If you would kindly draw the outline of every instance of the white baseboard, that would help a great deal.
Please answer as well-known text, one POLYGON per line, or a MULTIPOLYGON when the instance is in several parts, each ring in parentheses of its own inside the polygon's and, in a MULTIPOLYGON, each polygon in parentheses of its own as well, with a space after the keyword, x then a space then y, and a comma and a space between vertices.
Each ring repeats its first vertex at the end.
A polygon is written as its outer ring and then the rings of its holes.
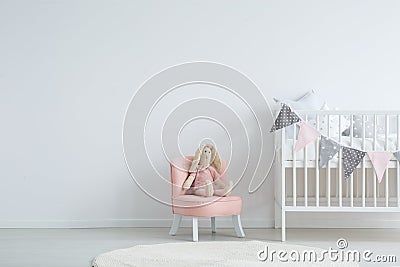
MULTIPOLYGON (((6 220, 0 220, 0 228, 97 228, 150 227, 170 227, 172 223, 172 215, 170 219, 115 219, 93 220, 6 220)), ((400 228, 400 220, 393 220, 382 218, 364 218, 361 220, 346 220, 340 219, 334 220, 327 218, 319 217, 318 219, 312 218, 307 219, 301 218, 295 220, 291 219, 286 219, 287 228, 400 228)), ((274 219, 262 220, 246 219, 242 218, 242 223, 244 228, 274 228, 274 219)), ((217 227, 222 228, 233 228, 231 217, 217 217, 216 220, 217 227)), ((210 227, 210 218, 201 218, 199 221, 199 227, 210 227)), ((192 222, 190 217, 183 217, 181 227, 192 227, 192 222)), ((280 225, 280 219, 277 224, 280 225)))
MULTIPOLYGON (((170 219, 115 219, 93 220, 12 220, 4 221, 0 220, 0 228, 109 228, 116 227, 114 228, 125 227, 170 227, 172 224, 172 214, 170 219)), ((242 220, 243 227, 250 228, 272 228, 274 225, 274 220, 242 220)), ((216 220, 217 227, 222 228, 232 228, 233 225, 231 217, 218 217, 216 220)), ((210 227, 210 218, 199 218, 199 227, 210 227)), ((184 217, 181 226, 184 227, 192 227, 191 217, 184 217)))

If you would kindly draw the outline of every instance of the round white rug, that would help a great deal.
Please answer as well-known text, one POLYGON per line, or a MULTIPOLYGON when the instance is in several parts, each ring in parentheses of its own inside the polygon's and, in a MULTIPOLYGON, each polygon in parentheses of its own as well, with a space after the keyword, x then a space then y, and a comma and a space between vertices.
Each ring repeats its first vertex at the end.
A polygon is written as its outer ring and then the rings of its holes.
POLYGON ((151 245, 139 245, 129 248, 116 250, 102 254, 95 258, 92 264, 95 267, 143 267, 166 266, 176 267, 191 266, 195 267, 200 266, 236 267, 259 266, 358 266, 358 264, 351 262, 334 262, 329 259, 329 256, 325 255, 324 259, 321 263, 323 249, 276 242, 248 241, 215 241, 213 242, 198 242, 170 243, 151 245), (307 257, 315 251, 317 258, 316 262, 307 257), (292 259, 301 259, 295 263, 292 259), (277 258, 279 253, 281 253, 281 259, 277 258), (314 251, 308 254, 305 251, 314 251), (282 260, 288 260, 283 263, 282 260), (304 261, 304 253, 306 257, 304 261))

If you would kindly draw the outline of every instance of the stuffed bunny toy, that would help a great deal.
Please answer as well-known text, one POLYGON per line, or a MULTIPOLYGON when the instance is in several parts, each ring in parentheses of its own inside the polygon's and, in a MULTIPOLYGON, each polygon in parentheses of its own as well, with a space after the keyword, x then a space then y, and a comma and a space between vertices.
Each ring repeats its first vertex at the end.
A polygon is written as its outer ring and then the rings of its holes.
POLYGON ((225 196, 229 194, 232 188, 232 182, 227 180, 223 174, 221 174, 222 168, 222 163, 218 153, 213 145, 209 144, 205 145, 202 145, 196 152, 189 171, 189 177, 185 181, 183 185, 183 189, 188 189, 194 184, 194 194, 200 196, 205 196, 207 197, 215 195, 218 196, 225 196))

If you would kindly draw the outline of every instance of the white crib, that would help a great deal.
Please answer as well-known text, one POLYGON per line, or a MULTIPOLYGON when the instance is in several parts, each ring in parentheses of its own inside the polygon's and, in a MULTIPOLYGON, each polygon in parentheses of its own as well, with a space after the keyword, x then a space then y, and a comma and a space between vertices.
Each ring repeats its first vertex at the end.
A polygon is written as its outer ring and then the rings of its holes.
MULTIPOLYGON (((344 180, 342 150, 322 168, 318 168, 319 148, 319 138, 298 152, 294 152, 298 127, 291 126, 275 132, 275 146, 277 150, 275 165, 275 228, 282 227, 282 241, 286 240, 286 212, 400 212, 400 171, 399 162, 393 157, 386 170, 381 183, 378 183, 369 158, 365 157, 355 170, 349 179, 344 180)), ((312 122, 322 134, 338 141, 340 144, 366 151, 395 151, 400 150, 400 111, 384 111, 380 112, 366 111, 295 111, 305 122, 312 122), (342 136, 345 122, 349 126, 347 131, 350 136, 342 136), (359 119, 357 125, 360 129, 355 128, 355 118, 359 119), (356 135, 354 131, 361 132, 361 136, 356 135), (336 131, 334 127, 339 127, 336 131)))

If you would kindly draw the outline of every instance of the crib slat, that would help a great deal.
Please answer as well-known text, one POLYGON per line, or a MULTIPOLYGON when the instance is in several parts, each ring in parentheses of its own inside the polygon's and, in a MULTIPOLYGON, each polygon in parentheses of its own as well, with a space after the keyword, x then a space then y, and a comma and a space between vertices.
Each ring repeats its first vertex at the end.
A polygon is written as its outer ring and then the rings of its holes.
MULTIPOLYGON (((376 145, 377 139, 377 116, 375 113, 374 118, 374 128, 373 145, 373 149, 375 152, 376 148, 377 144, 376 145)), ((377 205, 377 201, 376 186, 376 177, 374 172, 371 173, 373 173, 372 178, 373 176, 373 191, 374 203, 374 207, 378 206, 377 205)))
MULTIPOLYGON (((305 146, 304 149, 304 193, 305 207, 309 206, 308 205, 308 175, 307 170, 308 172, 307 165, 307 146, 305 146)), ((307 113, 304 118, 307 123, 308 118, 307 113)))
POLYGON ((354 191, 354 187, 353 183, 354 179, 354 175, 352 174, 351 173, 350 180, 350 206, 353 207, 354 201, 353 197, 354 191))
MULTIPOLYGON (((353 179, 353 181, 355 188, 355 193, 354 193, 356 198, 358 199, 359 197, 359 171, 357 171, 356 174, 355 179, 353 179)), ((361 169, 362 167, 362 163, 360 163, 361 169)), ((362 116, 361 114, 361 118, 362 120, 362 116)), ((361 128, 364 129, 364 127, 361 128)), ((360 135, 359 138, 361 138, 360 135)), ((362 173, 362 170, 361 171, 362 173)))
MULTIPOLYGON (((316 182, 316 206, 319 207, 319 164, 318 166, 319 160, 319 139, 316 139, 315 149, 316 147, 315 156, 316 154, 315 163, 316 182)), ((319 115, 317 115, 316 118, 316 128, 319 132, 319 115)))
POLYGON ((296 136, 296 132, 297 126, 295 123, 293 126, 293 148, 292 146, 293 156, 292 178, 293 194, 293 206, 296 207, 297 205, 297 194, 296 175, 296 158, 295 145, 297 139, 296 136))
MULTIPOLYGON (((400 209, 400 164, 396 159, 397 169, 397 207, 399 207, 400 209)), ((397 150, 400 150, 400 115, 397 115, 397 150)))
POLYGON ((283 211, 286 205, 286 199, 287 195, 286 190, 286 169, 284 165, 285 159, 285 155, 286 135, 286 129, 281 129, 281 142, 282 146, 281 153, 281 173, 282 177, 281 184, 281 214, 282 212, 283 214, 282 209, 283 211))
MULTIPOLYGON (((385 173, 385 203, 387 208, 389 205, 389 178, 388 174, 389 170, 390 169, 386 168, 385 173)), ((389 127, 389 115, 385 115, 385 151, 388 151, 389 147, 388 143, 389 127)))
POLYGON ((354 145, 353 144, 354 127, 354 117, 352 113, 350 116, 350 146, 354 145))
MULTIPOLYGON (((353 207, 353 197, 354 191, 353 187, 354 175, 354 171, 350 176, 350 206, 353 207)), ((353 137, 353 133, 351 133, 350 142, 350 146, 353 147, 354 138, 353 137)), ((351 117, 351 121, 353 125, 354 120, 354 116, 352 113, 351 117)), ((353 126, 352 124, 351 129, 354 133, 353 126)))
POLYGON ((342 165, 342 149, 340 149, 338 153, 339 160, 338 173, 339 171, 338 184, 338 188, 339 192, 338 196, 339 200, 339 207, 342 207, 343 192, 342 187, 343 174, 342 165))
MULTIPOLYGON (((338 194, 339 202, 339 207, 342 207, 342 181, 343 177, 342 172, 342 150, 340 147, 338 154, 338 184, 339 196, 338 194)), ((339 129, 341 129, 341 121, 342 115, 339 115, 339 129)), ((341 145, 342 136, 340 133, 339 138, 339 142, 341 145)))
MULTIPOLYGON (((338 198, 338 192, 339 194, 338 189, 338 170, 336 167, 336 174, 335 178, 336 177, 335 185, 336 189, 335 187, 336 190, 335 191, 335 198, 338 198)), ((339 123, 338 128, 339 126, 339 137, 338 137, 339 139, 342 133, 340 130, 341 129, 341 125, 340 121, 341 119, 340 115, 338 115, 339 123)), ((340 163, 339 161, 338 163, 340 163)))
MULTIPOLYGON (((330 161, 328 161, 327 164, 327 190, 326 194, 327 200, 327 206, 330 207, 331 205, 331 176, 330 161)), ((328 113, 326 120, 327 118, 327 134, 329 138, 331 136, 330 125, 330 116, 328 113)))
MULTIPOLYGON (((362 207, 365 207, 365 193, 366 189, 365 182, 365 156, 362 161, 362 207)), ((365 152, 365 129, 366 125, 365 124, 366 116, 364 115, 362 115, 362 135, 363 133, 362 140, 362 148, 365 152)))

